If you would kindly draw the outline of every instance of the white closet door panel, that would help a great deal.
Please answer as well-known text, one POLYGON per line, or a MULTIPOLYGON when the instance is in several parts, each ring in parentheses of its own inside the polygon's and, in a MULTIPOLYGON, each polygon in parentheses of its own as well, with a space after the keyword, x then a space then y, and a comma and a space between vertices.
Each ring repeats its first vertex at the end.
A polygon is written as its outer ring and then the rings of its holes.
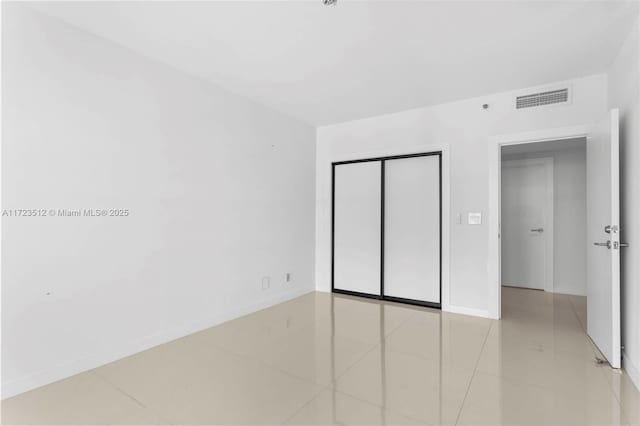
POLYGON ((381 245, 381 161, 334 165, 334 288, 376 295, 380 295, 381 245))
POLYGON ((389 160, 385 161, 385 267, 384 292, 386 296, 396 297, 436 303, 440 303, 440 186, 439 155, 389 160))

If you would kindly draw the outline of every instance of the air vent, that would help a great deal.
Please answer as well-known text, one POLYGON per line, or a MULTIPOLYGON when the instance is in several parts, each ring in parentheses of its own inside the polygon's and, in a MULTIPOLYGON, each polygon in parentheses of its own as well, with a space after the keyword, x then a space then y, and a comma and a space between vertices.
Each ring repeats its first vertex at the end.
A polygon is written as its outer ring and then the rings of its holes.
POLYGON ((568 102, 569 96, 569 92, 567 88, 562 89, 543 92, 520 96, 516 97, 516 109, 535 107, 546 105, 568 102))

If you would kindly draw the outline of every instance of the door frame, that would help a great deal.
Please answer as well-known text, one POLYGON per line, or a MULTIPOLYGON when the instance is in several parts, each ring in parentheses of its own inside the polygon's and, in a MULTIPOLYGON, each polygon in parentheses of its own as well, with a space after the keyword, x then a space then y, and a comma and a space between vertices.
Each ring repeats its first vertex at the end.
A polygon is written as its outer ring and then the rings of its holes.
POLYGON ((572 126, 517 133, 495 135, 488 137, 488 154, 489 174, 488 178, 489 188, 489 209, 488 274, 488 317, 495 319, 501 319, 501 258, 500 221, 501 205, 500 201, 501 183, 500 177, 501 173, 501 146, 515 145, 538 142, 567 140, 582 137, 589 138, 590 129, 589 125, 572 126))
POLYGON ((441 309, 443 305, 443 154, 442 150, 426 152, 356 159, 332 162, 331 185, 331 292, 369 298, 441 309), (385 161, 429 156, 438 156, 439 197, 439 303, 388 296, 384 295, 384 281, 385 219, 385 161), (357 163, 379 161, 381 168, 381 214, 380 281, 380 295, 369 294, 334 288, 334 259, 335 239, 335 166, 357 163))
MULTIPOLYGON (((543 289, 547 292, 554 292, 554 161, 553 157, 539 157, 541 158, 520 159, 501 161, 500 180, 502 184, 502 166, 506 165, 516 167, 538 165, 543 165, 545 169, 546 180, 545 185, 545 195, 546 203, 544 232, 546 237, 544 250, 545 265, 543 289)), ((500 196, 500 216, 502 212, 502 193, 500 196)), ((501 285, 505 284, 501 280, 501 285)), ((500 224, 502 218, 500 217, 500 224)))

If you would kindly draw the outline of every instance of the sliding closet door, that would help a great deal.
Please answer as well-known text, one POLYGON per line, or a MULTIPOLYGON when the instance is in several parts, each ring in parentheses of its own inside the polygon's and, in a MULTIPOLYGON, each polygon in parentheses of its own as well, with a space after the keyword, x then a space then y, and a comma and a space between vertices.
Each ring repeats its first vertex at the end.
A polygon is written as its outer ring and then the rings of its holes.
POLYGON ((333 236, 333 289, 343 290, 380 296, 381 271, 381 161, 334 164, 333 192, 334 196, 333 236))
POLYGON ((385 207, 384 216, 385 220, 384 241, 384 296, 440 304, 440 254, 440 155, 429 155, 425 156, 385 160, 384 168, 385 178, 385 207))

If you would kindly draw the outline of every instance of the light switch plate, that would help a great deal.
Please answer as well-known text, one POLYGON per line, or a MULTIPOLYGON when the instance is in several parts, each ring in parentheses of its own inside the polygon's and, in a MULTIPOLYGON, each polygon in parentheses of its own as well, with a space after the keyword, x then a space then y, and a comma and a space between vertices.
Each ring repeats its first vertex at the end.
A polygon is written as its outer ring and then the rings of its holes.
POLYGON ((482 213, 470 213, 472 212, 468 213, 468 224, 471 225, 478 225, 482 224, 482 213))

